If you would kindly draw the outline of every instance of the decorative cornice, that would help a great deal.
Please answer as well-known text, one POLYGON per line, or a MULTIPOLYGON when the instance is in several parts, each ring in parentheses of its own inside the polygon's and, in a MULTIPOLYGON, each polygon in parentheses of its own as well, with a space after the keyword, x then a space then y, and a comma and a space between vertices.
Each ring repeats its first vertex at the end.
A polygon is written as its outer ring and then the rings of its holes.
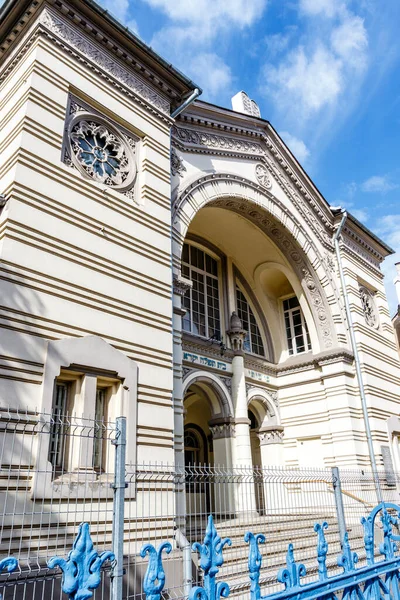
POLYGON ((195 338, 186 332, 182 332, 182 346, 184 351, 186 351, 201 354, 212 357, 225 362, 230 363, 233 357, 233 352, 228 349, 225 352, 223 357, 221 359, 221 352, 219 346, 212 345, 209 341, 203 338, 195 338))
POLYGON ((27 48, 31 45, 33 40, 40 34, 46 35, 66 51, 73 55, 90 69, 95 72, 97 76, 101 76, 127 94, 169 124, 173 122, 169 115, 170 107, 170 102, 133 72, 133 69, 125 68, 120 61, 89 38, 85 33, 81 33, 78 29, 56 14, 52 9, 44 8, 31 28, 32 34, 6 69, 1 75, 0 82, 4 79, 25 53, 27 48))
POLYGON ((333 230, 333 218, 321 209, 319 205, 308 192, 274 143, 263 133, 257 133, 249 131, 242 131, 242 135, 246 135, 258 138, 259 141, 245 140, 241 137, 234 137, 206 132, 203 128, 199 130, 174 126, 172 129, 173 143, 182 150, 192 152, 213 154, 241 158, 245 157, 250 159, 263 161, 262 166, 265 170, 262 183, 256 175, 257 180, 263 187, 272 188, 272 180, 268 179, 270 185, 265 186, 266 173, 270 173, 291 199, 300 212, 308 222, 323 245, 331 250, 333 246, 331 237, 333 230))
POLYGON ((278 366, 277 373, 279 375, 285 375, 322 367, 331 364, 345 362, 343 363, 352 364, 354 360, 354 357, 352 353, 346 350, 339 350, 331 352, 325 352, 318 356, 310 358, 297 363, 291 363, 286 365, 278 366))

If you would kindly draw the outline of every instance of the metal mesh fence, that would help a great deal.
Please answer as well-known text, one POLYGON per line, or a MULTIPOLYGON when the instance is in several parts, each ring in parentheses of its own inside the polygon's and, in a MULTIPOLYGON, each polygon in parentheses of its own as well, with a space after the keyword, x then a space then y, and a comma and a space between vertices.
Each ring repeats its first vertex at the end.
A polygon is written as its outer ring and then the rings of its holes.
MULTIPOLYGON (((281 588, 276 583, 276 573, 285 563, 288 542, 294 544, 296 559, 306 565, 309 578, 317 578, 315 522, 328 521, 326 536, 329 546, 328 566, 334 573, 340 546, 332 473, 330 469, 298 469, 281 467, 255 468, 234 468, 199 465, 178 469, 166 464, 126 465, 125 516, 123 526, 124 577, 123 600, 144 600, 143 579, 148 560, 139 554, 143 544, 150 543, 156 546, 167 540, 173 544, 172 552, 164 558, 167 585, 164 598, 184 598, 193 584, 202 584, 197 555, 190 549, 194 541, 203 542, 208 514, 213 514, 219 536, 232 538, 232 546, 225 548, 221 578, 231 585, 231 596, 247 596, 249 591, 248 566, 248 548, 243 538, 246 531, 265 534, 267 542, 261 548, 263 564, 260 581, 264 594, 281 588)), ((65 557, 71 549, 81 521, 89 522, 94 546, 98 552, 112 549, 114 458, 115 423, 68 416, 61 413, 51 415, 0 409, 0 557, 13 555, 20 561, 17 572, 1 576, 0 583, 6 600, 61 597, 60 574, 47 568, 47 560, 54 555, 65 557)), ((358 552, 361 565, 366 561, 360 520, 378 503, 372 473, 364 470, 340 470, 340 474, 345 517, 352 550, 358 552)), ((384 501, 397 503, 400 480, 395 473, 389 478, 381 472, 380 481, 384 501)), ((95 593, 97 598, 110 597, 109 565, 104 573, 101 586, 95 593)))

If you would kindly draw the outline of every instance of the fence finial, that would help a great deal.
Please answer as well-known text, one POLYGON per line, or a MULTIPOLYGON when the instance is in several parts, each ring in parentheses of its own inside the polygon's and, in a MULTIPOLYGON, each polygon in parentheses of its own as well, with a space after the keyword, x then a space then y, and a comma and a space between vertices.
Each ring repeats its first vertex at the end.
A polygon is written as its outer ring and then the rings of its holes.
POLYGON ((345 573, 347 572, 355 570, 355 566, 358 561, 358 555, 354 552, 351 551, 349 540, 348 532, 346 532, 344 537, 343 548, 343 553, 338 558, 337 562, 338 566, 342 567, 345 573))
POLYGON ((225 582, 216 583, 215 577, 219 571, 219 567, 223 565, 223 549, 225 545, 231 546, 232 541, 228 538, 221 540, 215 527, 212 515, 209 515, 208 522, 203 544, 197 542, 192 545, 192 549, 200 554, 200 566, 204 572, 204 587, 193 587, 189 596, 189 600, 218 600, 220 597, 227 598, 230 591, 229 585, 225 582))
POLYGON ((328 524, 325 520, 322 524, 315 523, 314 527, 314 531, 317 532, 318 537, 317 548, 318 574, 321 581, 328 578, 326 563, 327 554, 328 550, 328 544, 324 534, 324 530, 328 529, 328 524))
POLYGON ((249 554, 248 563, 249 575, 251 582, 251 586, 250 590, 251 600, 260 600, 261 596, 259 581, 261 565, 262 565, 262 556, 259 549, 259 544, 265 543, 266 537, 262 534, 258 534, 254 535, 251 531, 247 531, 244 537, 245 542, 249 544, 249 554))
POLYGON ((300 587, 300 578, 306 576, 306 568, 304 564, 295 562, 293 545, 291 542, 288 546, 288 549, 286 557, 286 561, 287 567, 280 569, 277 576, 277 580, 285 585, 285 590, 293 588, 300 587))
POLYGON ((153 545, 147 544, 143 546, 140 552, 141 557, 143 558, 148 555, 149 559, 147 568, 143 583, 143 589, 146 595, 147 600, 160 600, 162 591, 165 583, 165 574, 162 562, 162 553, 164 549, 168 555, 172 551, 172 545, 168 542, 164 542, 156 549, 153 545))
POLYGON ((47 563, 49 568, 53 568, 57 566, 63 571, 62 590, 67 594, 71 600, 85 600, 91 597, 93 594, 92 590, 98 587, 101 581, 100 574, 101 567, 106 560, 114 560, 114 554, 110 551, 101 552, 100 556, 94 548, 90 535, 89 523, 80 523, 78 533, 73 545, 73 549, 69 552, 67 560, 56 556, 51 558, 47 563))
POLYGON ((18 561, 15 557, 11 556, 10 556, 0 560, 0 573, 5 569, 7 569, 7 572, 10 573, 16 569, 18 565, 18 561))

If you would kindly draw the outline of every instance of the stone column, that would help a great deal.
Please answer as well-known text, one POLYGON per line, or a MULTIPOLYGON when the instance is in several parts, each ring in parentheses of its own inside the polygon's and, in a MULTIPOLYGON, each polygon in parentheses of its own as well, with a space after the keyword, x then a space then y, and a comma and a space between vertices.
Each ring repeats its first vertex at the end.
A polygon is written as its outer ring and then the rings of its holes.
POLYGON ((70 463, 74 471, 78 472, 80 481, 84 482, 96 479, 96 474, 93 468, 93 446, 94 442, 93 435, 88 430, 93 429, 93 421, 95 413, 95 409, 97 382, 97 378, 95 375, 85 374, 81 382, 80 392, 75 397, 75 401, 74 410, 78 416, 77 422, 82 424, 82 433, 80 437, 72 435, 69 440, 70 463))
MULTIPOLYGON (((182 318, 186 311, 182 307, 182 298, 192 286, 192 282, 184 278, 180 275, 175 275, 173 281, 173 397, 174 419, 174 453, 175 469, 183 475, 184 471, 184 411, 183 400, 182 367, 183 356, 182 347, 182 318)), ((177 478, 176 496, 176 526, 184 531, 186 519, 186 510, 185 487, 184 476, 177 478)))
POLYGON ((244 350, 243 348, 246 335, 246 331, 243 330, 242 323, 236 312, 233 312, 230 321, 230 329, 227 333, 230 339, 232 349, 234 353, 232 364, 232 398, 235 414, 235 431, 234 454, 235 466, 242 467, 245 474, 243 481, 239 486, 237 500, 237 510, 255 511, 255 503, 254 484, 252 481, 252 472, 253 468, 251 448, 250 429, 250 421, 248 417, 247 396, 245 383, 244 350))
POLYGON ((230 418, 217 418, 209 421, 209 426, 213 439, 214 461, 215 471, 214 480, 214 488, 212 496, 214 500, 214 508, 215 512, 221 515, 230 516, 235 514, 234 478, 229 476, 232 470, 233 461, 232 454, 235 435, 235 426, 234 419, 230 418), (221 476, 217 475, 220 471, 221 476))
MULTIPOLYGON (((260 441, 260 447, 262 466, 264 470, 270 467, 278 467, 283 465, 283 442, 284 428, 276 424, 260 428, 257 434, 260 441)), ((279 479, 271 483, 264 483, 264 504, 265 510, 279 510, 281 507, 281 500, 285 495, 285 490, 281 482, 280 484, 279 479)), ((265 476, 263 481, 266 482, 265 476)))

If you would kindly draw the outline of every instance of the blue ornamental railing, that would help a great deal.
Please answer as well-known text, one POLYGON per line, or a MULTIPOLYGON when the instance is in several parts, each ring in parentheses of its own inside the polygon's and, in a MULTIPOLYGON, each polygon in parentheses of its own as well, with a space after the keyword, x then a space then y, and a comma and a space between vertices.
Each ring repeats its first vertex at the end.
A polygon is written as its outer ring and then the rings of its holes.
MULTIPOLYGON (((277 575, 277 581, 284 585, 282 591, 263 595, 259 582, 262 565, 260 546, 266 543, 266 535, 247 532, 243 538, 249 547, 248 564, 251 600, 311 600, 319 598, 329 600, 400 600, 400 556, 396 554, 400 536, 393 533, 393 526, 399 527, 400 506, 390 503, 379 503, 361 522, 364 528, 364 542, 367 566, 357 568, 358 556, 351 549, 347 532, 344 537, 342 551, 337 560, 337 565, 343 569, 342 573, 330 576, 327 567, 328 544, 324 535, 329 525, 325 522, 313 525, 317 538, 316 560, 318 564, 318 579, 303 584, 302 579, 308 574, 305 565, 295 561, 293 544, 289 543, 286 558, 286 567, 280 569, 277 575), (377 548, 375 541, 375 528, 378 514, 380 518, 380 534, 383 540, 377 548)), ((88 600, 101 582, 101 568, 105 561, 115 561, 114 554, 107 550, 99 555, 93 546, 88 523, 81 523, 77 537, 67 558, 52 557, 47 563, 50 568, 58 567, 63 571, 62 590, 73 600, 88 600)), ((220 539, 214 524, 213 517, 209 516, 204 542, 193 544, 192 549, 198 552, 200 559, 200 567, 203 573, 203 586, 192 586, 188 600, 217 600, 229 597, 230 589, 228 583, 215 580, 223 563, 223 548, 231 543, 230 538, 220 539)), ((163 551, 169 554, 173 548, 169 542, 163 542, 157 549, 149 543, 142 547, 141 557, 148 556, 148 565, 143 584, 146 600, 161 600, 166 578, 163 566, 163 551)), ((17 558, 11 556, 0 560, 0 572, 6 569, 10 573, 18 567, 17 558)))
MULTIPOLYGON (((328 544, 325 537, 325 532, 328 527, 326 522, 314 524, 314 530, 317 535, 316 560, 318 564, 318 579, 303 584, 302 579, 308 574, 305 565, 295 561, 293 544, 289 543, 286 558, 286 567, 280 569, 277 575, 277 581, 283 584, 283 589, 278 592, 263 595, 259 582, 262 565, 260 546, 266 542, 266 537, 262 534, 245 533, 244 539, 249 547, 248 565, 251 600, 311 600, 319 598, 329 600, 400 600, 400 556, 396 555, 397 549, 396 542, 400 541, 400 536, 393 533, 393 525, 399 526, 400 506, 389 503, 379 503, 368 516, 361 519, 364 530, 364 541, 367 565, 357 569, 358 555, 351 550, 347 532, 344 537, 342 551, 337 560, 337 565, 343 569, 342 573, 330 576, 327 567, 328 544), (380 515, 380 532, 383 540, 376 549, 375 536, 375 520, 380 515), (378 560, 374 557, 377 551, 378 560)), ((195 543, 191 548, 200 555, 200 567, 203 572, 203 587, 196 586, 191 589, 188 600, 218 600, 229 596, 230 590, 227 582, 217 582, 216 577, 223 562, 223 547, 232 543, 229 537, 221 541, 214 524, 213 517, 210 515, 203 544, 195 543)), ((144 590, 147 600, 160 600, 165 582, 165 575, 162 563, 162 550, 172 547, 165 542, 157 550, 148 544, 142 549, 142 556, 149 555, 149 562, 144 583, 144 590)))

